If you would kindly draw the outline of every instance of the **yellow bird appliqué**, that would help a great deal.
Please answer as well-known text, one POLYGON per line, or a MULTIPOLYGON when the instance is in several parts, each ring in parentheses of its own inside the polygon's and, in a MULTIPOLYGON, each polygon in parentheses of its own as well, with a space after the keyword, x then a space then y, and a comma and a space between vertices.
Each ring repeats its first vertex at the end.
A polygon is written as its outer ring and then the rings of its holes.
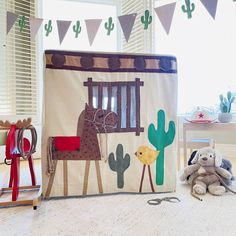
POLYGON ((157 159, 157 155, 158 156, 160 151, 157 151, 150 148, 146 146, 140 146, 136 152, 135 153, 135 154, 140 161, 145 165, 150 165, 157 159))

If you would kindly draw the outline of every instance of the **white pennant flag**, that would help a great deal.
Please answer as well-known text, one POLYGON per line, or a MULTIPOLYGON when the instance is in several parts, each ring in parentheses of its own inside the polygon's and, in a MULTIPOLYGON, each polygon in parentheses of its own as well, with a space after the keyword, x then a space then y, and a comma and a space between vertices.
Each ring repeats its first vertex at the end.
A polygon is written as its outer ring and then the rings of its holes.
POLYGON ((57 25, 59 38, 60 44, 61 44, 64 39, 65 36, 69 28, 72 21, 69 21, 57 20, 57 25))
POLYGON ((7 35, 13 26, 18 17, 18 15, 14 13, 10 12, 7 12, 7 35))
POLYGON ((34 40, 41 25, 43 21, 43 19, 39 18, 30 17, 29 21, 30 25, 30 31, 31 39, 34 40))
POLYGON ((118 16, 118 19, 124 35, 126 40, 127 43, 130 37, 131 33, 131 32, 133 28, 134 24, 137 14, 138 13, 133 13, 135 14, 130 14, 126 15, 118 16))
POLYGON ((94 40, 99 28, 102 21, 102 19, 87 19, 89 20, 85 20, 86 27, 89 40, 90 47, 92 45, 94 40))
POLYGON ((176 2, 175 2, 173 3, 172 3, 155 8, 154 9, 161 23, 167 34, 169 34, 170 29, 174 13, 176 5, 176 2))
POLYGON ((201 2, 212 17, 214 20, 215 18, 216 12, 218 1, 219 0, 200 0, 201 2))

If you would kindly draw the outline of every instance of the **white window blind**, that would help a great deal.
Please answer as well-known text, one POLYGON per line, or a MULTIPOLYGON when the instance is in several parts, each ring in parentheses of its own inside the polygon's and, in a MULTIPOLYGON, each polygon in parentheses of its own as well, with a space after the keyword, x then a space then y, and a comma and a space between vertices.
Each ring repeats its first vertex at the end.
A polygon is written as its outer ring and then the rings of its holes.
POLYGON ((1 4, 0 17, 0 38, 1 42, 0 57, 1 61, 0 66, 0 119, 4 119, 5 116, 14 118, 29 117, 36 119, 38 109, 37 96, 38 92, 37 88, 36 65, 36 43, 32 40, 30 38, 29 17, 35 16, 36 10, 36 5, 35 0, 3 0, 1 4), (10 32, 6 36, 6 17, 7 11, 9 11, 19 15, 15 23, 10 32), (25 27, 21 33, 18 25, 19 20, 23 15, 26 16, 26 22, 25 27))
POLYGON ((137 13, 137 15, 132 32, 130 38, 128 42, 128 44, 124 38, 123 39, 123 52, 140 53, 151 53, 153 48, 152 46, 153 40, 152 41, 153 36, 152 32, 153 22, 148 26, 150 27, 146 30, 144 30, 143 25, 140 19, 142 15, 143 15, 145 10, 149 10, 152 16, 152 21, 154 21, 155 16, 153 14, 153 5, 152 0, 122 0, 122 15, 127 14, 137 13))

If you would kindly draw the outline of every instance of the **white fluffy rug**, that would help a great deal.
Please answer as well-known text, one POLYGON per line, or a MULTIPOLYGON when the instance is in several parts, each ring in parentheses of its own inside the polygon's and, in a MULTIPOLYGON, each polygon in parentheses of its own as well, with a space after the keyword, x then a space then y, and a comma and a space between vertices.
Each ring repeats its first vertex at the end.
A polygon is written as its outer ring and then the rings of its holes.
POLYGON ((232 236, 236 235, 236 196, 231 193, 227 193, 223 196, 219 197, 215 197, 208 194, 203 197, 202 203, 190 195, 190 186, 178 183, 176 193, 160 194, 133 195, 125 194, 119 195, 55 200, 43 201, 36 212, 29 206, 8 208, 6 209, 0 209, 0 217, 1 221, 0 228, 0 235, 9 236, 35 235, 39 236, 50 235, 54 236, 59 235, 63 236, 102 235, 128 235, 153 236, 158 235, 162 236, 171 235, 183 235, 199 236, 203 235, 210 236, 221 235, 228 236, 232 236), (163 202, 158 206, 151 206, 147 204, 147 200, 154 198, 161 198, 165 196, 177 196, 182 202, 174 204, 174 203, 163 202))

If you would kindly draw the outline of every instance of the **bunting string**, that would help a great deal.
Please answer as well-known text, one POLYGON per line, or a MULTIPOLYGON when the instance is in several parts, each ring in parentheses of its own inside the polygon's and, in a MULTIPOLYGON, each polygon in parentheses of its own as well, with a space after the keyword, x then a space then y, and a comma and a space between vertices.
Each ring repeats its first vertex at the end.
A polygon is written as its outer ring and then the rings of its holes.
MULTIPOLYGON (((116 26, 112 17, 108 17, 108 19, 84 19, 86 29, 83 29, 81 25, 81 20, 75 20, 75 22, 66 20, 56 20, 56 26, 52 23, 52 19, 46 19, 30 17, 28 18, 23 15, 18 15, 12 12, 8 11, 6 15, 7 21, 6 34, 8 34, 13 26, 16 24, 20 32, 24 32, 28 20, 30 27, 30 35, 32 40, 34 40, 42 24, 44 27, 43 31, 44 31, 43 35, 46 37, 50 37, 51 33, 54 31, 57 25, 58 36, 60 44, 62 43, 67 33, 69 32, 73 33, 74 37, 78 38, 83 31, 87 32, 90 47, 93 43, 95 38, 100 27, 104 27, 106 31, 106 35, 110 36, 114 30, 116 26), (70 27, 72 29, 69 31, 70 27)), ((144 30, 149 30, 154 18, 151 13, 152 12, 147 9, 142 12, 141 16, 138 20, 137 13, 135 13, 118 16, 118 21, 124 36, 127 42, 128 42, 134 26, 135 21, 139 20, 139 23, 142 24, 144 30)), ((162 5, 154 8, 154 11, 167 35, 170 33, 171 26, 175 10, 176 10, 176 3, 180 1, 180 0, 174 2, 162 5)), ((196 5, 193 0, 181 0, 181 10, 189 20, 193 17, 196 10, 196 5)), ((214 21, 215 20, 218 2, 218 0, 200 0, 201 3, 207 11, 214 21)), ((227 0, 229 1, 236 2, 236 0, 227 0)))

